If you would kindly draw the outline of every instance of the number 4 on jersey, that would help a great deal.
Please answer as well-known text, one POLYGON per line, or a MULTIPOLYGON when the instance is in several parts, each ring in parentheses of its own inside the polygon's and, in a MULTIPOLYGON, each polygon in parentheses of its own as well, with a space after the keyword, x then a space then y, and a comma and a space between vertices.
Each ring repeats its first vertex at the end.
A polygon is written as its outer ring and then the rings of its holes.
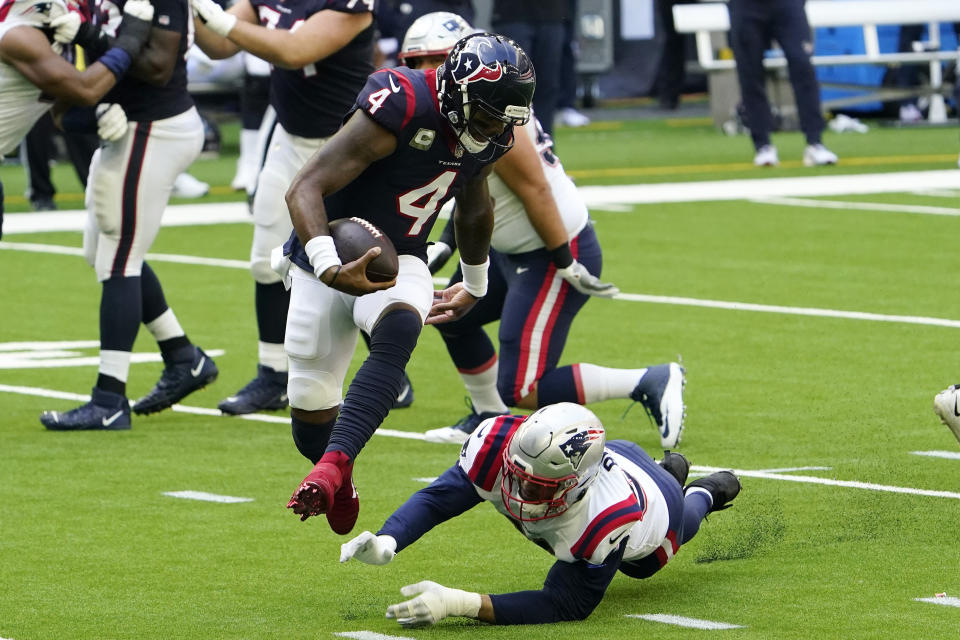
POLYGON ((399 210, 402 215, 413 218, 414 222, 406 234, 409 236, 415 236, 419 234, 426 223, 438 212, 441 202, 448 192, 457 174, 455 171, 445 171, 424 186, 406 192, 398 197, 399 210))

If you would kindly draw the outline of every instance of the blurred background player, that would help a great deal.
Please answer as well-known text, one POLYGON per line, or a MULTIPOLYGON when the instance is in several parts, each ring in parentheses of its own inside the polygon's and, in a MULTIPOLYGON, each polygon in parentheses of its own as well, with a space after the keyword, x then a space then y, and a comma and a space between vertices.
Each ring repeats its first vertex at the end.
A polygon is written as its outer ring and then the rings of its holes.
POLYGON ((214 60, 234 55, 242 49, 272 64, 269 98, 278 122, 268 140, 265 163, 259 175, 253 201, 254 231, 250 262, 255 284, 255 307, 259 337, 257 374, 249 383, 217 405, 226 414, 244 414, 266 409, 281 409, 287 406, 287 356, 283 345, 290 296, 270 264, 271 251, 288 239, 293 228, 284 195, 296 174, 337 129, 373 68, 373 0, 324 0, 313 3, 285 3, 280 0, 240 0, 226 12, 212 0, 192 0, 197 16, 197 45, 214 60))
POLYGON ((351 473, 357 455, 387 415, 400 393, 403 372, 425 322, 436 323, 458 318, 487 292, 488 248, 493 219, 486 179, 491 164, 513 145, 514 126, 526 123, 536 83, 534 69, 525 53, 509 40, 492 34, 475 34, 459 40, 439 69, 415 71, 401 66, 371 74, 345 124, 297 175, 286 197, 295 230, 284 250, 290 264, 281 269, 292 285, 285 346, 290 360, 289 394, 294 441, 302 454, 316 464, 287 504, 304 519, 324 512, 333 531, 343 535, 353 528, 360 508, 351 473), (364 258, 342 265, 329 232, 328 221, 359 215, 379 227, 392 242, 399 256, 399 274, 394 282, 375 284, 366 279, 365 267, 378 251, 372 248, 364 258), (457 289, 434 292, 426 260, 426 242, 441 206, 453 196, 458 201, 455 222, 464 279, 457 289), (370 352, 354 376, 344 397, 343 384, 354 350, 358 328, 371 336, 370 352))
POLYGON ((427 626, 450 616, 464 616, 496 624, 534 624, 585 619, 596 608, 617 572, 639 579, 651 577, 695 536, 708 513, 728 508, 742 487, 732 471, 719 471, 684 486, 690 465, 681 454, 667 452, 660 465, 632 441, 606 439, 604 427, 593 413, 577 404, 563 403, 545 407, 528 417, 504 416, 485 421, 461 451, 457 462, 426 488, 417 492, 389 517, 376 536, 367 530, 341 547, 341 563, 353 559, 381 566, 439 524, 487 501, 527 538, 556 557, 541 589, 489 595, 448 588, 429 580, 406 586, 400 591, 413 599, 388 607, 386 615, 406 627, 427 626))
MULTIPOLYGON (((131 350, 142 321, 158 343, 165 367, 153 390, 133 404, 133 412, 144 415, 165 409, 213 381, 219 373, 213 361, 189 339, 166 301, 160 282, 144 258, 157 235, 176 178, 200 155, 204 137, 203 125, 187 88, 185 53, 189 44, 192 18, 187 0, 151 0, 155 11, 148 42, 126 76, 104 99, 121 105, 130 123, 121 139, 97 150, 92 161, 87 191, 88 220, 84 235, 84 254, 103 286, 100 304, 100 366, 90 402, 68 412, 47 411, 40 420, 49 430, 130 429, 130 406, 126 396, 131 350)), ((126 1, 100 0, 93 15, 102 32, 113 37, 126 1)), ((78 41, 92 61, 104 55, 100 43, 82 37, 78 41)))
POLYGON ((837 156, 822 144, 822 133, 825 127, 820 98, 820 87, 810 58, 813 53, 812 34, 805 12, 805 0, 730 0, 728 7, 730 16, 730 42, 736 62, 736 68, 747 124, 756 151, 754 161, 755 166, 775 166, 779 164, 777 149, 771 142, 770 134, 773 129, 773 118, 766 92, 766 74, 763 64, 763 58, 773 38, 777 41, 787 61, 790 82, 795 96, 800 125, 807 142, 803 155, 803 163, 808 166, 837 164, 837 156))
MULTIPOLYGON (((131 1, 129 12, 124 14, 119 37, 111 41, 101 60, 80 71, 62 57, 64 45, 72 45, 81 25, 79 8, 70 9, 64 0, 17 0, 3 4, 3 17, 0 21, 0 156, 9 153, 21 142, 38 120, 51 110, 55 99, 65 104, 85 105, 90 109, 73 111, 67 118, 67 127, 86 128, 109 140, 122 135, 126 122, 122 110, 105 105, 96 112, 92 108, 126 72, 148 36, 153 9, 147 0, 131 1)), ((2 237, 3 205, 3 186, 0 182, 0 237, 2 237)), ((64 108, 56 111, 61 125, 64 108)), ((88 25, 86 33, 94 29, 88 25)))
MULTIPOLYGON (((683 369, 674 362, 641 369, 616 369, 585 363, 557 367, 574 317, 591 296, 611 297, 619 292, 615 286, 597 280, 602 268, 602 251, 584 202, 553 150, 552 140, 533 117, 517 134, 514 146, 497 162, 487 184, 494 203, 494 228, 491 240, 489 291, 462 319, 437 325, 449 353, 471 397, 471 412, 455 425, 427 431, 426 439, 437 442, 463 443, 484 419, 508 412, 510 406, 532 409, 563 401, 589 403, 614 398, 631 398, 642 403, 656 421, 664 448, 677 446, 683 426, 683 369), (499 320, 500 357, 483 326, 499 320)), ((412 25, 405 38, 399 55, 402 62, 414 69, 435 69, 459 37, 472 29, 461 17, 443 11, 421 17, 412 25)), ((428 248, 428 265, 434 273, 445 263, 456 246, 453 225, 448 223, 439 241, 428 248)), ((462 281, 459 268, 448 286, 462 281)))
POLYGON ((494 0, 491 17, 493 31, 512 39, 529 55, 537 71, 538 87, 533 106, 546 133, 552 135, 555 115, 560 99, 562 64, 567 35, 566 26, 573 19, 570 0, 538 0, 534 2, 516 2, 512 0, 494 0))

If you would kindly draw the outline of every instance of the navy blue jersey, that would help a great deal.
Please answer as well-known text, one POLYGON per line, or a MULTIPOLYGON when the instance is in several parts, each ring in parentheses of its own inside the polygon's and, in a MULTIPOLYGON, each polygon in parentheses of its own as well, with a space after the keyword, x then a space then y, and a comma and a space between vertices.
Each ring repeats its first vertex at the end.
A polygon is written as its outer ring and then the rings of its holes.
MULTIPOLYGON (((193 99, 187 91, 186 52, 193 40, 193 20, 189 0, 150 0, 154 7, 153 28, 176 32, 180 34, 176 63, 170 80, 164 86, 156 86, 135 78, 133 73, 127 73, 101 101, 107 103, 119 103, 130 121, 145 122, 168 118, 184 112, 193 106, 193 99)), ((111 36, 115 36, 121 21, 125 0, 95 0, 96 5, 93 22, 111 36)))
MULTIPOLYGON (((442 205, 461 191, 465 184, 502 155, 502 150, 482 161, 462 150, 446 120, 439 111, 436 70, 412 70, 405 67, 381 70, 371 75, 357 99, 354 111, 360 110, 397 137, 397 148, 392 154, 373 163, 344 188, 324 199, 328 220, 357 216, 365 218, 384 231, 400 254, 414 254, 425 260, 426 241, 442 205)), ((308 270, 312 270, 294 231, 287 248, 295 263, 308 270)), ((510 141, 513 131, 507 130, 498 142, 502 144, 510 141)))
MULTIPOLYGON (((330 136, 337 130, 344 116, 350 109, 367 76, 373 71, 373 61, 375 27, 373 23, 345 46, 330 56, 299 69, 272 68, 270 79, 270 103, 275 108, 279 122, 287 132, 300 137, 319 138, 330 136)), ((375 0, 250 0, 264 27, 292 30, 319 11, 328 10, 350 13, 372 13, 375 0)))

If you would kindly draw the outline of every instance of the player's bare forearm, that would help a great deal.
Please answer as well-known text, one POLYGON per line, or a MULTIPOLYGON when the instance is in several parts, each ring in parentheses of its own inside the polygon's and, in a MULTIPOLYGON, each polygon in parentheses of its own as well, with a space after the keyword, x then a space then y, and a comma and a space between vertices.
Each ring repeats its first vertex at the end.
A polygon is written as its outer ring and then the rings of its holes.
POLYGON ((463 261, 468 264, 482 264, 487 260, 490 240, 493 228, 493 211, 486 181, 486 171, 484 174, 471 180, 457 199, 457 205, 454 215, 456 241, 463 261))
POLYGON ((155 86, 163 86, 167 84, 172 76, 177 61, 181 36, 179 32, 154 27, 151 31, 149 39, 131 66, 130 74, 139 79, 155 86))
POLYGON ((516 143, 495 165, 495 172, 523 203, 528 219, 545 245, 547 249, 555 249, 568 241, 567 233, 550 186, 545 175, 534 143, 524 131, 517 131, 516 136, 516 143))
POLYGON ((241 50, 239 46, 230 40, 215 33, 203 24, 201 20, 194 18, 195 32, 195 43, 208 57, 214 60, 218 60, 231 57, 236 54, 241 50))

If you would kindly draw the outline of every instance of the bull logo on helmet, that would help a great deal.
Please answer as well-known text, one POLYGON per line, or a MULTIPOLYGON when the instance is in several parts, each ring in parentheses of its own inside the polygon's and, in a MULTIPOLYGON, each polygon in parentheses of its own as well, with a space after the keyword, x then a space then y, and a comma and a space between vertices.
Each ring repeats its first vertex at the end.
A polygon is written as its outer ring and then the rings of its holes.
POLYGON ((481 42, 478 51, 463 51, 458 54, 456 67, 452 71, 452 76, 458 84, 468 84, 480 80, 496 82, 503 76, 503 70, 499 61, 494 61, 493 66, 487 66, 481 60, 479 53, 480 47, 490 47, 489 43, 481 42))
POLYGON ((582 459, 591 446, 600 436, 600 432, 591 429, 587 431, 579 431, 572 436, 560 445, 560 450, 569 460, 574 469, 577 470, 582 459))

